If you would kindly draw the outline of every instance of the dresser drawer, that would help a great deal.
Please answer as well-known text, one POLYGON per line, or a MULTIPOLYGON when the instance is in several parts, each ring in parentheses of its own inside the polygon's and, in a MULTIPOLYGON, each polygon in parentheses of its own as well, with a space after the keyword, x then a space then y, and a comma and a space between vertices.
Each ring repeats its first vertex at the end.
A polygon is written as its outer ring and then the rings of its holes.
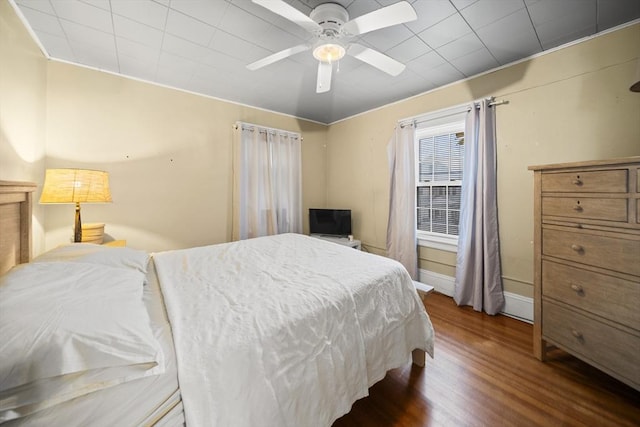
POLYGON ((605 324, 596 321, 581 314, 557 305, 547 301, 542 301, 542 307, 543 329, 542 333, 544 337, 576 354, 620 376, 632 381, 637 386, 640 382, 640 338, 631 334, 605 324))
POLYGON ((640 329, 640 283, 634 282, 565 265, 545 260, 542 264, 542 292, 543 296, 555 299, 565 303, 606 318, 636 329, 640 329))
POLYGON ((624 273, 640 276, 640 239, 633 240, 631 235, 626 238, 615 236, 610 233, 599 235, 585 233, 577 231, 564 231, 556 229, 543 228, 542 247, 542 254, 624 273))
POLYGON ((542 192, 590 192, 613 193, 626 193, 628 188, 628 172, 625 168, 620 170, 590 171, 564 172, 554 173, 543 173, 541 179, 542 192))
POLYGON ((574 198, 556 197, 543 197, 542 202, 542 215, 569 217, 622 222, 627 222, 628 218, 627 199, 574 198))

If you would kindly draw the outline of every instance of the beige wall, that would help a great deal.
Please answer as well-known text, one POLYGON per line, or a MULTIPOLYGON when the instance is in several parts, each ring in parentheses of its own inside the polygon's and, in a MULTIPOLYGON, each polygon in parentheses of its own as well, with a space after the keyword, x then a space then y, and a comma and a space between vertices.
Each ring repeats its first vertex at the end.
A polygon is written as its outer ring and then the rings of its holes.
MULTIPOLYGON (((628 91, 640 51, 640 25, 636 24, 467 81, 462 82, 332 125, 328 131, 327 166, 327 182, 328 206, 350 206, 354 211, 354 233, 371 252, 384 253, 388 207, 388 173, 386 146, 397 120, 490 96, 508 100, 510 104, 497 107, 499 221, 501 237, 501 253, 505 291, 532 297, 533 264, 532 257, 532 199, 533 193, 532 174, 527 169, 528 165, 640 155, 640 94, 628 91)), ((420 267, 450 276, 455 276, 455 254, 422 247, 420 251, 420 267)))
MULTIPOLYGON (((47 61, 7 1, 0 1, 0 180, 41 182, 44 175, 44 160, 46 129, 46 73, 47 61)), ((40 253, 44 247, 44 213, 41 206, 35 204, 33 212, 33 253, 40 253)), ((40 191, 33 195, 37 200, 40 191)))
MULTIPOLYGON (((105 232, 115 239, 126 239, 129 246, 153 251, 203 245, 230 241, 232 232, 233 124, 238 120, 303 133, 303 208, 325 204, 325 147, 326 127, 290 117, 157 86, 60 62, 50 62, 48 70, 47 115, 47 167, 83 167, 109 170, 113 203, 108 205, 84 205, 82 209, 83 222, 106 222, 105 232)), ((73 214, 72 206, 47 206, 47 247, 51 247, 69 238, 73 214)))

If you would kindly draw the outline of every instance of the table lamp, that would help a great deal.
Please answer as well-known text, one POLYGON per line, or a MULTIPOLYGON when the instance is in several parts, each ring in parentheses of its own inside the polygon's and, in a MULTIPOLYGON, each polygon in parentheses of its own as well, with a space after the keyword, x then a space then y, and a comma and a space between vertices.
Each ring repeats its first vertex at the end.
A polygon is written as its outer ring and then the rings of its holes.
POLYGON ((109 186, 109 179, 108 172, 104 171, 81 169, 47 169, 42 194, 40 199, 40 203, 45 204, 64 204, 75 203, 75 213, 74 242, 82 242, 82 231, 80 211, 80 203, 103 203, 112 202, 109 186))

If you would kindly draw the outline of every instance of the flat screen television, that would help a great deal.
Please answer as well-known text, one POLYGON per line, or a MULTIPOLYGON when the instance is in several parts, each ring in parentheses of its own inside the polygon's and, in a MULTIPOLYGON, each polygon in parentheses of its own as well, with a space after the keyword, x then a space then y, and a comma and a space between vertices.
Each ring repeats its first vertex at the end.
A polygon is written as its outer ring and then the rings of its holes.
POLYGON ((333 236, 347 236, 352 234, 351 223, 351 210, 345 209, 323 209, 309 208, 309 220, 310 234, 317 234, 333 236))

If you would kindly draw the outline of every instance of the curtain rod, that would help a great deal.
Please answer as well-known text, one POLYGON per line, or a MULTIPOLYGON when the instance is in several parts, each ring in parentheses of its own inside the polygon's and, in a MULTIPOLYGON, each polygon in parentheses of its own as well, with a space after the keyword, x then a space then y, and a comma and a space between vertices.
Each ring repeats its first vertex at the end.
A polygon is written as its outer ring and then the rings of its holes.
MULTIPOLYGON (((427 118, 422 118, 425 116, 430 116, 439 112, 431 112, 433 113, 428 113, 412 118, 401 120, 399 121, 401 129, 409 125, 414 125, 439 118, 447 117, 448 115, 439 116, 435 118, 431 117, 427 118)), ((504 99, 496 101, 494 97, 490 97, 491 101, 489 102, 489 106, 496 106, 500 105, 509 104, 509 101, 504 99)), ((450 114, 449 115, 453 115, 460 114, 464 106, 469 104, 460 104, 460 105, 441 110, 440 111, 454 110, 459 109, 459 110, 450 114)), ((474 108, 479 108, 479 104, 478 101, 473 101, 474 108)), ((471 111, 471 107, 467 107, 466 111, 471 111)))
MULTIPOLYGON (((489 106, 495 106, 500 105, 509 104, 509 102, 510 101, 502 99, 504 100, 494 101, 491 102, 490 101, 489 106)), ((479 105, 476 105, 476 108, 479 108, 479 105)))
POLYGON ((249 123, 241 122, 236 122, 233 126, 234 130, 238 130, 240 126, 243 130, 254 131, 258 130, 259 133, 272 134, 283 133, 289 136, 295 138, 299 138, 302 142, 304 139, 300 133, 279 129, 262 126, 249 123))

